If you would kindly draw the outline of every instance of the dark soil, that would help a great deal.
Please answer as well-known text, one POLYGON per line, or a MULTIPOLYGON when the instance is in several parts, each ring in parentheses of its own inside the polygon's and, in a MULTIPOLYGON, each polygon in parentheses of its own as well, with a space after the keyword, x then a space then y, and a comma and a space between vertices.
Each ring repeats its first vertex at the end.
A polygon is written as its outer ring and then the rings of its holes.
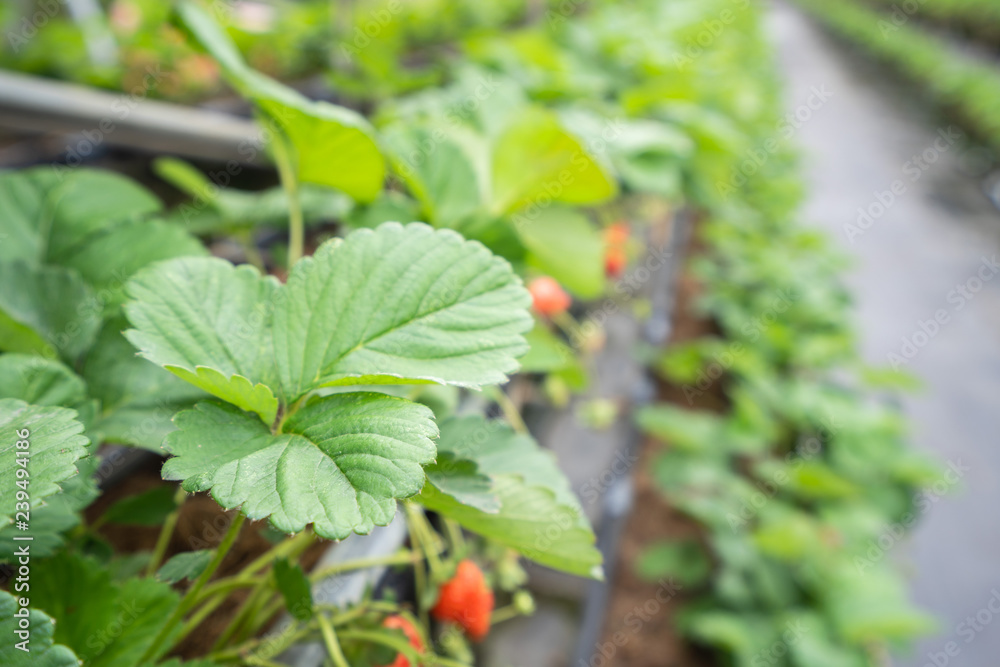
MULTIPOLYGON (((619 558, 614 577, 614 588, 607 612, 601 648, 591 661, 591 667, 711 667, 716 664, 710 654, 691 645, 682 638, 676 628, 676 614, 698 592, 680 588, 672 595, 663 583, 644 580, 635 574, 635 563, 645 547, 659 541, 701 537, 703 532, 698 524, 675 510, 660 493, 650 472, 653 460, 667 445, 648 439, 643 443, 636 475, 633 511, 627 522, 619 548, 619 558)), ((679 279, 670 345, 717 333, 713 323, 696 315, 692 307, 701 287, 686 273, 679 279)), ((663 383, 659 389, 659 399, 687 407, 688 403, 679 387, 663 383)), ((714 387, 702 394, 693 407, 699 409, 717 409, 722 404, 721 393, 714 387)), ((696 238, 684 252, 689 257, 702 249, 696 238)))
MULTIPOLYGON (((224 512, 208 494, 198 494, 188 497, 182 506, 179 519, 167 550, 165 559, 181 552, 213 548, 220 542, 237 512, 224 512)), ((247 589, 235 592, 209 616, 196 632, 192 632, 172 654, 188 659, 207 654, 248 595, 247 589)), ((93 521, 115 502, 123 498, 141 493, 162 485, 176 485, 160 478, 159 469, 162 461, 154 460, 150 465, 134 472, 115 486, 106 490, 98 500, 86 510, 87 522, 93 521)), ((243 567, 268 550, 273 545, 261 533, 267 522, 245 522, 239 536, 215 576, 224 577, 238 573, 243 567)), ((106 524, 99 531, 102 537, 110 542, 116 553, 131 553, 153 550, 160 531, 160 526, 145 526, 106 524)), ((329 541, 317 541, 302 556, 299 562, 307 572, 312 568, 329 545, 329 541)), ((191 582, 183 582, 177 586, 180 591, 191 582)))

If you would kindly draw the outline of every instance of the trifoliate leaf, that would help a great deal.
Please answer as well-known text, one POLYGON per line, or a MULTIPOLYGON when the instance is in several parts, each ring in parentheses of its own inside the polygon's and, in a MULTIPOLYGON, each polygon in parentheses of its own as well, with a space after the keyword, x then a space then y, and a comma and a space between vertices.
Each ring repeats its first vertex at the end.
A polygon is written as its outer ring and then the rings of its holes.
POLYGON ((0 399, 0 487, 7 490, 0 497, 0 526, 6 526, 14 516, 17 499, 15 491, 19 490, 17 480, 27 481, 31 507, 36 507, 47 497, 60 492, 60 484, 77 474, 76 461, 88 454, 89 441, 83 434, 84 426, 75 419, 76 412, 65 408, 36 406, 14 399, 0 399), (18 442, 28 442, 27 448, 17 448, 18 442), (18 476, 18 471, 27 470, 27 475, 18 476), (16 452, 28 452, 29 456, 19 456, 16 452), (27 460, 25 464, 20 464, 19 460, 27 460))
POLYGON ((436 230, 418 222, 405 226, 389 222, 375 230, 358 230, 341 242, 330 242, 295 266, 275 310, 274 343, 282 385, 289 398, 296 398, 318 386, 338 384, 411 383, 415 380, 474 387, 501 382, 518 367, 515 358, 528 349, 521 334, 533 325, 526 309, 531 300, 506 261, 492 255, 485 247, 448 230, 436 230))
POLYGON ((289 404, 319 387, 334 385, 439 383, 474 387, 503 381, 518 367, 515 358, 527 349, 521 334, 531 328, 530 297, 506 261, 494 256, 481 244, 465 241, 456 233, 415 223, 404 226, 389 222, 374 230, 358 230, 343 240, 332 240, 294 266, 284 287, 247 266, 236 268, 221 260, 197 258, 172 260, 140 272, 129 284, 126 312, 135 329, 126 334, 145 356, 197 386, 272 423, 279 396, 289 404))
POLYGON ((431 411, 424 406, 383 394, 355 392, 312 399, 285 421, 281 433, 275 434, 256 418, 229 405, 205 402, 175 418, 179 430, 169 434, 165 446, 176 456, 164 465, 163 478, 181 480, 186 491, 209 491, 224 508, 238 507, 250 519, 270 518, 274 527, 289 533, 299 531, 312 522, 318 535, 341 540, 352 532, 368 533, 374 525, 387 525, 395 514, 396 500, 412 496, 421 489, 425 478, 422 466, 434 460, 435 448, 432 440, 437 434, 431 411))

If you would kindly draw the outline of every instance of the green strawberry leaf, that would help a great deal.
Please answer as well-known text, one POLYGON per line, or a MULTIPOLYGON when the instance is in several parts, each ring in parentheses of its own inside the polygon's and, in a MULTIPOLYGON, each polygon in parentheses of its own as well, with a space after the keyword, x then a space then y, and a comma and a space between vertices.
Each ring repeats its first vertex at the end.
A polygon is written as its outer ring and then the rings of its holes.
POLYGON ((275 528, 292 534, 312 523, 318 535, 341 540, 353 532, 368 533, 374 525, 387 525, 395 514, 396 500, 416 495, 424 483, 423 467, 435 458, 433 439, 437 434, 431 411, 424 406, 379 393, 353 392, 312 399, 284 421, 281 432, 275 434, 260 420, 231 406, 207 402, 176 416, 178 429, 167 437, 166 446, 175 456, 164 465, 163 478, 183 481, 184 489, 194 492, 208 490, 225 509, 239 506, 248 519, 270 518, 275 528))
POLYGON ((0 208, 5 214, 0 223, 0 237, 5 239, 0 254, 0 262, 22 262, 36 266, 55 264, 77 271, 87 284, 96 289, 104 310, 113 309, 121 300, 121 288, 130 275, 140 268, 155 261, 185 255, 205 255, 206 251, 199 241, 179 227, 147 218, 160 210, 161 204, 153 194, 134 182, 118 174, 92 169, 35 168, 28 170, 0 174, 0 208))
POLYGON ((424 219, 436 226, 455 228, 458 223, 478 211, 481 206, 480 184, 474 166, 459 145, 447 139, 438 138, 434 132, 421 127, 401 123, 385 133, 385 140, 391 148, 394 169, 404 181, 412 194, 421 203, 424 219))
POLYGON ((157 580, 172 584, 187 579, 194 580, 204 571, 214 556, 214 550, 208 549, 176 554, 160 567, 156 575, 157 580))
POLYGON ((310 582, 298 564, 290 564, 288 560, 284 558, 275 560, 273 567, 273 573, 277 587, 285 601, 286 608, 292 616, 301 621, 307 621, 313 617, 313 602, 310 582))
POLYGON ((33 557, 42 558, 51 556, 63 546, 65 533, 79 525, 82 521, 81 512, 100 495, 94 476, 98 466, 98 459, 94 456, 77 461, 78 474, 61 483, 62 489, 60 493, 46 498, 45 503, 31 511, 30 530, 21 532, 13 523, 0 528, 0 561, 13 562, 15 549, 23 543, 12 539, 16 536, 31 536, 31 553, 33 557))
POLYGON ((78 473, 76 462, 88 454, 89 441, 83 434, 84 427, 76 418, 76 411, 58 407, 34 406, 15 399, 0 399, 0 488, 8 489, 0 498, 0 527, 11 523, 18 501, 14 491, 21 490, 15 482, 27 480, 31 508, 38 507, 45 498, 59 492, 61 484, 78 473), (29 442, 26 448, 17 448, 18 442, 29 442), (16 452, 28 452, 29 456, 19 456, 16 452))
POLYGON ((438 460, 425 468, 429 483, 436 489, 465 505, 469 505, 483 512, 494 514, 500 510, 500 500, 495 491, 492 479, 480 473, 476 462, 460 458, 451 452, 439 452, 438 460))
POLYGON ((284 296, 275 307, 274 344, 282 386, 290 400, 325 385, 430 382, 472 387, 503 382, 518 367, 515 358, 527 350, 522 335, 533 324, 527 310, 531 299, 505 260, 495 257, 480 243, 469 242, 450 230, 436 230, 417 222, 405 226, 387 223, 374 230, 357 230, 342 242, 332 241, 320 247, 313 258, 304 258, 290 273, 284 296))
POLYGON ((458 522, 466 528, 507 546, 541 564, 577 575, 599 579, 603 577, 601 553, 596 549, 594 535, 576 497, 551 454, 542 450, 530 436, 516 434, 505 424, 475 416, 451 419, 441 424, 441 438, 437 447, 442 457, 447 454, 457 459, 475 462, 478 474, 488 475, 492 480, 492 492, 500 499, 500 510, 495 513, 485 512, 460 494, 453 494, 447 486, 438 487, 436 479, 429 474, 428 481, 421 493, 420 502, 429 508, 458 522))
POLYGON ((279 398, 290 404, 319 387, 338 385, 440 383, 472 387, 501 382, 518 367, 515 358, 527 350, 522 334, 531 327, 530 298, 507 262, 490 254, 481 244, 465 241, 456 233, 415 223, 404 226, 389 222, 374 230, 360 229, 343 240, 331 240, 294 266, 284 287, 247 266, 235 267, 219 259, 192 258, 167 261, 140 272, 126 287, 132 300, 124 308, 134 328, 125 335, 148 358, 202 389, 273 422, 279 398))
POLYGON ((0 293, 0 350, 40 354, 49 358, 58 354, 66 360, 73 360, 91 344, 100 326, 102 307, 93 291, 75 271, 61 267, 32 265, 21 261, 0 261, 0 283, 5 287, 0 293))
POLYGON ((84 380, 63 364, 57 361, 37 356, 12 353, 0 355, 0 398, 17 398, 33 405, 48 406, 70 406, 85 400, 87 389, 84 380))
POLYGON ((130 179, 114 173, 95 169, 40 167, 0 174, 0 210, 4 211, 0 224, 0 236, 5 240, 0 246, 0 261, 23 261, 36 264, 65 262, 72 259, 82 241, 91 235, 102 232, 121 221, 135 219, 159 211, 160 204, 156 197, 130 179))
POLYGON ((178 492, 173 485, 162 485, 136 495, 128 496, 118 501, 106 510, 102 516, 103 520, 109 523, 150 526, 162 525, 167 516, 176 508, 174 497, 178 492))
POLYGON ((120 583, 112 581, 111 572, 95 560, 76 554, 65 552, 32 565, 31 598, 33 604, 56 620, 55 640, 72 648, 88 667, 135 667, 179 601, 179 596, 168 584, 147 578, 132 578, 120 583))
POLYGON ((267 384, 273 383, 270 322, 273 305, 280 286, 275 278, 263 278, 256 269, 247 265, 236 267, 223 260, 214 258, 182 258, 158 264, 139 273, 125 286, 131 301, 125 305, 125 313, 135 328, 126 332, 126 337, 148 359, 163 366, 186 381, 245 410, 256 412, 267 424, 273 422, 277 412, 277 400, 267 384), (247 378, 257 379, 256 385, 247 378))
POLYGON ((605 284, 604 261, 604 244, 600 234, 583 215, 564 207, 548 207, 530 218, 515 216, 515 227, 522 244, 529 250, 528 263, 559 282, 576 295, 585 299, 592 299, 601 295, 605 284))
POLYGON ((87 355, 82 372, 90 395, 101 401, 101 413, 93 428, 101 441, 122 443, 142 447, 162 454, 162 443, 165 435, 175 429, 171 420, 176 413, 191 406, 207 396, 204 392, 176 377, 161 367, 135 354, 135 349, 121 333, 129 325, 122 315, 107 321, 87 355))
POLYGON ((0 646, 0 663, 6 667, 79 667, 80 661, 70 649, 62 645, 54 645, 55 626, 52 618, 42 612, 32 608, 28 610, 27 619, 29 624, 30 640, 22 643, 28 637, 23 638, 17 634, 22 628, 20 624, 21 617, 15 615, 20 609, 17 598, 4 591, 0 591, 0 633, 6 639, 0 646))
POLYGON ((532 204, 543 207, 548 202, 561 202, 571 204, 595 204, 611 199, 617 192, 616 179, 587 150, 580 140, 566 130, 555 113, 535 108, 519 112, 503 132, 496 138, 492 161, 492 198, 491 211, 497 215, 511 213, 532 204))
POLYGON ((362 116, 351 110, 325 102, 311 101, 292 89, 251 69, 246 63, 225 31, 202 9, 191 1, 178 4, 178 11, 184 23, 196 39, 220 64, 229 82, 257 105, 258 109, 284 133, 294 149, 297 174, 302 181, 336 188, 363 202, 374 200, 381 190, 385 175, 384 160, 375 142, 373 129, 362 116))

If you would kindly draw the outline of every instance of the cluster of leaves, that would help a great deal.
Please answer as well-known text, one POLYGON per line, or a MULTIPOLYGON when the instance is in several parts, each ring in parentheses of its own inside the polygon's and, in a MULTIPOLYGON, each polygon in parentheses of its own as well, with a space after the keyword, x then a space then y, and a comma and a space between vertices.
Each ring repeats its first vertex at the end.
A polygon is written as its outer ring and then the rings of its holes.
MULTIPOLYGON (((303 97, 250 67, 226 33, 197 5, 183 2, 178 9, 185 27, 211 54, 226 79, 251 102, 269 130, 284 190, 256 195, 220 191, 184 163, 161 160, 156 169, 195 198, 194 207, 165 216, 157 199, 128 179, 95 170, 47 168, 0 175, 5 210, 0 268, 8 289, 0 299, 0 451, 4 484, 22 481, 28 500, 5 495, 0 518, 7 548, 15 512, 23 512, 34 540, 31 596, 36 642, 30 655, 13 650, 5 664, 71 664, 78 657, 92 665, 146 666, 160 662, 236 584, 247 585, 255 571, 206 587, 246 519, 266 519, 281 532, 298 533, 267 552, 274 571, 264 578, 301 626, 287 641, 320 634, 335 657, 333 626, 343 622, 315 612, 304 572, 283 558, 314 535, 339 540, 392 522, 398 501, 409 500, 504 550, 580 576, 601 578, 601 557, 583 512, 552 458, 529 436, 478 416, 453 417, 454 400, 436 401, 430 386, 476 389, 505 382, 529 347, 530 297, 509 262, 430 215, 435 224, 383 222, 322 243, 311 256, 290 263, 285 284, 255 268, 211 257, 192 232, 241 235, 274 222, 276 211, 290 214, 293 241, 305 222, 355 210, 381 198, 386 163, 369 122, 351 110, 303 97), (103 522, 162 523, 168 539, 177 515, 173 494, 160 489, 122 501, 89 526, 80 526, 79 512, 95 498, 96 448, 109 441, 170 453, 162 475, 190 492, 209 491, 223 508, 238 508, 238 517, 218 548, 178 555, 158 569, 162 549, 130 559, 83 547, 103 522), (30 442, 30 475, 24 480, 15 461, 23 442, 30 442), (128 632, 107 636, 115 618, 129 615, 128 632), (169 585, 185 579, 195 580, 182 596, 169 585), (143 568, 158 579, 123 574, 143 568)), ((508 131, 530 135, 496 152, 491 198, 476 199, 476 208, 510 215, 538 192, 536 183, 575 158, 606 199, 617 184, 556 121, 539 110, 534 122, 508 131), (516 171, 533 157, 531 139, 555 143, 542 158, 557 160, 548 171, 516 171)), ((442 540, 432 534, 421 509, 409 515, 417 554, 398 562, 429 563, 434 585, 441 585, 464 550, 461 539, 449 541, 449 564, 438 562, 442 540)), ((351 616, 362 628, 338 628, 349 654, 373 642, 395 647, 399 638, 381 631, 366 608, 351 616)), ((18 601, 2 592, 0 624, 14 626, 18 601)), ((273 613, 239 621, 259 628, 273 613)), ((433 589, 417 601, 422 611, 433 605, 433 589)), ((592 201, 577 188, 568 200, 592 201)), ((427 214, 438 199, 426 198, 427 214)))
MULTIPOLYGON (((893 409, 872 402, 872 388, 907 386, 906 376, 862 367, 854 346, 847 299, 837 277, 843 265, 818 234, 804 229, 793 219, 802 189, 786 138, 772 64, 755 9, 722 2, 635 2, 627 7, 595 3, 586 15, 569 22, 563 14, 503 37, 485 35, 466 40, 467 53, 487 71, 515 82, 531 103, 549 105, 568 125, 585 113, 591 121, 572 124, 577 135, 587 137, 587 127, 623 118, 628 141, 608 142, 608 154, 629 193, 683 197, 708 216, 700 230, 709 250, 692 267, 705 289, 699 312, 715 321, 723 334, 673 348, 658 362, 658 369, 693 401, 718 402, 712 412, 659 405, 639 414, 640 425, 672 445, 656 462, 654 473, 670 502, 706 527, 705 541, 656 544, 639 565, 651 577, 671 575, 705 593, 682 616, 681 629, 695 641, 716 647, 729 663, 857 667, 874 663, 886 644, 903 643, 930 628, 929 618, 909 605, 904 585, 878 540, 911 524, 925 500, 918 491, 939 479, 937 468, 906 447, 903 420, 893 409), (637 148, 631 155, 617 153, 625 146, 637 148), (763 165, 749 156, 765 153, 763 165), (725 20, 722 31, 709 29, 725 20)), ((418 124, 422 113, 441 118, 452 107, 438 95, 416 99, 422 108, 389 111, 418 124)), ((470 123, 488 129, 488 120, 470 123)))
MULTIPOLYGON (((186 40, 171 22, 172 4, 153 0, 114 0, 93 5, 93 12, 76 15, 63 3, 51 3, 46 0, 31 0, 21 3, 4 3, 0 8, 0 23, 8 37, 0 48, 0 63, 3 67, 29 73, 69 80, 137 95, 176 100, 200 99, 220 89, 219 66, 186 40)), ((322 0, 283 4, 280 12, 262 5, 245 6, 217 4, 220 15, 250 61, 259 70, 289 78, 316 70, 324 64, 332 19, 331 4, 322 0)))
MULTIPOLYGON (((722 332, 666 351, 657 368, 697 408, 667 404, 646 408, 637 416, 641 427, 671 445, 654 463, 653 473, 669 502, 707 528, 703 542, 666 543, 653 547, 639 565, 652 578, 672 575, 705 591, 681 618, 681 629, 696 641, 719 648, 733 666, 761 664, 858 667, 876 663, 885 645, 903 643, 933 626, 927 617, 908 604, 904 582, 893 569, 883 538, 911 525, 921 505, 920 489, 939 479, 936 468, 906 447, 904 424, 896 411, 871 400, 872 382, 907 384, 903 376, 863 368, 854 347, 847 298, 836 276, 843 265, 822 237, 794 220, 800 187, 795 159, 783 144, 747 171, 747 147, 760 148, 779 138, 781 109, 769 56, 762 47, 757 13, 748 9, 687 71, 690 77, 719 80, 713 68, 723 61, 731 68, 724 81, 752 81, 756 105, 719 95, 701 98, 707 113, 722 116, 743 138, 715 146, 720 177, 712 183, 715 195, 698 197, 707 218, 699 230, 708 249, 691 266, 703 288, 698 312, 714 321, 722 332)), ((704 7, 706 18, 720 9, 717 5, 704 7)))
MULTIPOLYGON (((890 16, 859 4, 853 0, 839 0, 835 2, 822 2, 818 0, 797 0, 798 4, 827 24, 833 31, 901 71, 906 77, 923 86, 938 102, 943 109, 953 114, 971 133, 980 138, 995 151, 1000 151, 1000 76, 994 63, 961 52, 950 43, 911 23, 893 22, 890 16)), ((928 7, 933 3, 923 3, 921 7, 928 7)))

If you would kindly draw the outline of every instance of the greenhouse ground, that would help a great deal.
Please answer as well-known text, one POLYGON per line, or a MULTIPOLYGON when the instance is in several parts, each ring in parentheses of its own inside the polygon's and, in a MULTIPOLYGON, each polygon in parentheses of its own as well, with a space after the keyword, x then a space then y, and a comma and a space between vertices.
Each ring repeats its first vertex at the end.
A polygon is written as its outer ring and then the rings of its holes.
POLYGON ((915 601, 940 618, 940 632, 922 641, 912 653, 894 658, 895 667, 946 666, 991 667, 1000 653, 1000 618, 994 622, 1000 594, 996 554, 1000 552, 1000 535, 991 530, 1000 501, 1000 450, 995 446, 1000 408, 1000 328, 1000 214, 984 193, 985 167, 981 153, 964 147, 946 120, 926 114, 927 107, 914 91, 900 87, 889 73, 830 37, 795 9, 775 3, 770 19, 771 36, 778 48, 789 114, 800 114, 794 139, 802 148, 808 198, 803 217, 827 232, 854 262, 846 280, 854 298, 865 360, 880 365, 895 363, 919 377, 924 388, 904 398, 903 407, 911 421, 913 444, 934 454, 952 470, 946 495, 929 495, 919 502, 926 507, 911 538, 897 545, 891 526, 872 552, 872 558, 893 558, 911 572, 915 601), (828 100, 808 106, 816 88, 827 90, 828 100))

